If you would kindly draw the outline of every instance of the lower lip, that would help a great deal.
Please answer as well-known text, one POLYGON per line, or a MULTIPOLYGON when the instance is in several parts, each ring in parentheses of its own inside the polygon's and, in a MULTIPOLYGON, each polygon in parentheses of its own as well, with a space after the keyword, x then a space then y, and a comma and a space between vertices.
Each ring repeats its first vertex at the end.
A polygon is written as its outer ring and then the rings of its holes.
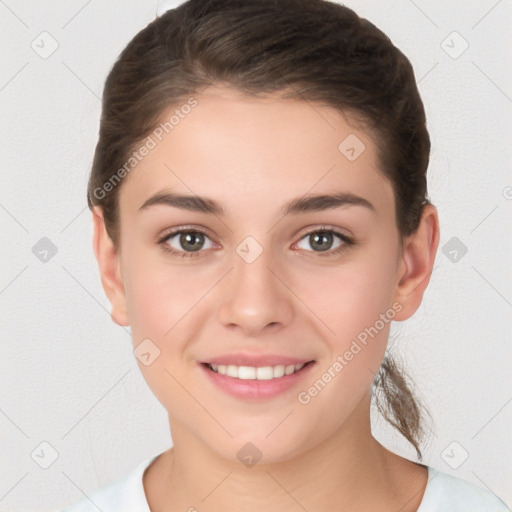
POLYGON ((303 366, 300 370, 292 374, 281 377, 268 380, 246 379, 240 379, 221 374, 212 370, 206 364, 200 364, 202 369, 213 383, 221 389, 231 395, 237 398, 248 399, 267 399, 275 397, 289 390, 295 386, 308 375, 316 362, 312 361, 303 366))

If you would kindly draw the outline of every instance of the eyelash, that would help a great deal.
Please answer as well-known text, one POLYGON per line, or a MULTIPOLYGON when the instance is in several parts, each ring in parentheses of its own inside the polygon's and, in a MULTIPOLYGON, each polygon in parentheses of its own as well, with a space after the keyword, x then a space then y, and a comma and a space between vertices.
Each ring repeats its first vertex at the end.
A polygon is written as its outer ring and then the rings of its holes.
MULTIPOLYGON (((166 242, 172 237, 178 234, 191 233, 199 233, 204 235, 210 239, 209 235, 202 229, 193 227, 182 227, 166 234, 157 240, 157 242, 165 252, 174 256, 183 257, 199 257, 199 253, 203 252, 203 249, 195 252, 178 251, 168 246, 166 242)), ((310 235, 317 233, 324 233, 333 234, 340 238, 343 242, 337 249, 325 251, 325 253, 320 251, 306 251, 315 253, 321 257, 325 257, 334 256, 346 250, 351 246, 355 245, 355 241, 346 235, 328 226, 321 226, 320 228, 316 228, 303 234, 299 240, 300 241, 310 235)))

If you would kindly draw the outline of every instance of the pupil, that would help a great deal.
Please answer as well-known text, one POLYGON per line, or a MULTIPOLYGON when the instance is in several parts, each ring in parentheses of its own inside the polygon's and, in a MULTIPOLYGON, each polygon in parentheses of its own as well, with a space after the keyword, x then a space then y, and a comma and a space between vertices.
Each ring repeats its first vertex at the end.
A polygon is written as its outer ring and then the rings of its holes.
POLYGON ((202 240, 202 234, 198 233, 185 233, 181 235, 180 240, 182 247, 187 248, 193 251, 197 251, 201 248, 202 240))
POLYGON ((313 235, 313 240, 312 247, 318 246, 316 247, 321 251, 327 250, 330 246, 332 242, 332 234, 324 232, 320 233, 317 233, 313 235), (327 247, 319 242, 319 241, 323 239, 325 241, 327 238, 327 247))

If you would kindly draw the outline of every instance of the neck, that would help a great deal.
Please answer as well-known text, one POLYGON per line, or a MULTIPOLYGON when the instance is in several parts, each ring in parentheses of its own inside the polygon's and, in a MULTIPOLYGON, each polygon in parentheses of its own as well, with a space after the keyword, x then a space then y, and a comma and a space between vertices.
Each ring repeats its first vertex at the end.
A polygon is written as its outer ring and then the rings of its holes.
POLYGON ((150 483, 148 474, 146 492, 152 512, 182 510, 243 510, 248 512, 265 510, 296 511, 301 509, 320 511, 341 509, 345 510, 414 511, 419 506, 426 481, 426 470, 388 451, 371 435, 370 416, 370 397, 369 392, 343 425, 322 443, 287 460, 271 464, 258 464, 247 468, 238 461, 223 458, 173 419, 171 429, 174 446, 156 460, 150 483))

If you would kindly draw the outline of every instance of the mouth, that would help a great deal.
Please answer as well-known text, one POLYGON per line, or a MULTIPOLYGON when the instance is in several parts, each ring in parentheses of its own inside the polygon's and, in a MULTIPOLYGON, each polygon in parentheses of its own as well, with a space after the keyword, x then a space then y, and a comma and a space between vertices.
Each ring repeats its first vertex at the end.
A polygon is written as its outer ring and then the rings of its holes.
POLYGON ((256 380, 261 381, 279 379, 299 372, 306 366, 315 362, 313 361, 309 361, 305 363, 284 365, 264 366, 247 366, 227 365, 207 363, 201 363, 207 368, 213 372, 233 378, 241 380, 256 380))
POLYGON ((279 364, 270 366, 242 366, 230 364, 222 364, 202 362, 199 366, 203 371, 209 383, 224 393, 241 400, 262 400, 275 398, 296 387, 305 380, 315 366, 315 360, 285 365, 279 364))

